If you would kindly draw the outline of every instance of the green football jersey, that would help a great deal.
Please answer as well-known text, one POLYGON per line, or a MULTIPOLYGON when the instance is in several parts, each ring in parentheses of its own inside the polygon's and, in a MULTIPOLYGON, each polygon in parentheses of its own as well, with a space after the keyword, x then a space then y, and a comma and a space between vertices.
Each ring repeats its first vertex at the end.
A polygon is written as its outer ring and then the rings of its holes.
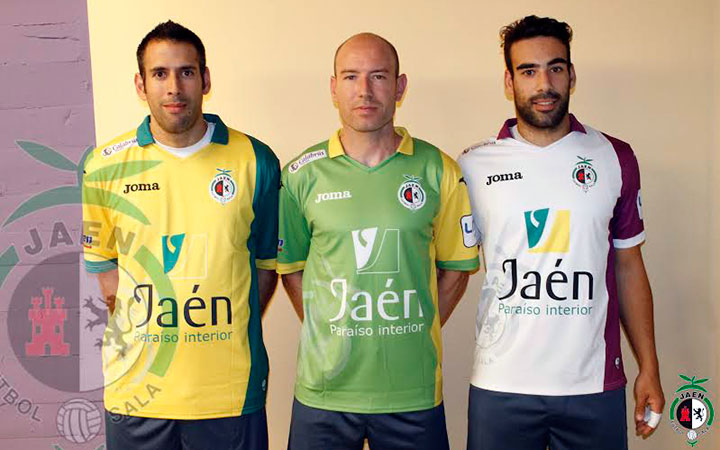
POLYGON ((479 262, 466 186, 455 161, 427 142, 412 138, 404 128, 395 128, 402 140, 397 152, 377 166, 369 168, 344 154, 338 131, 328 140, 308 149, 283 169, 280 202, 278 273, 285 274, 303 270, 303 298, 304 318, 299 349, 295 396, 303 404, 321 409, 362 413, 386 413, 422 410, 437 406, 442 400, 441 336, 436 275, 436 268, 463 271, 477 271, 479 262))

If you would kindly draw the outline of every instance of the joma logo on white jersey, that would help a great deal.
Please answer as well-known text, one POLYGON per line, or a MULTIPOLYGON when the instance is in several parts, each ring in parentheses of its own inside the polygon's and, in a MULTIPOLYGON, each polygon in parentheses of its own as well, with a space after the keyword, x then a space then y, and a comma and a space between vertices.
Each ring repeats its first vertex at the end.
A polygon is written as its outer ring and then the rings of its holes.
POLYGON ((523 179, 521 172, 515 172, 513 173, 496 174, 487 176, 487 181, 486 185, 490 185, 497 182, 510 181, 518 180, 523 179))
POLYGON ((341 191, 339 192, 335 192, 321 193, 317 194, 317 199, 316 197, 315 203, 319 203, 324 201, 333 200, 337 200, 353 198, 350 191, 341 191))

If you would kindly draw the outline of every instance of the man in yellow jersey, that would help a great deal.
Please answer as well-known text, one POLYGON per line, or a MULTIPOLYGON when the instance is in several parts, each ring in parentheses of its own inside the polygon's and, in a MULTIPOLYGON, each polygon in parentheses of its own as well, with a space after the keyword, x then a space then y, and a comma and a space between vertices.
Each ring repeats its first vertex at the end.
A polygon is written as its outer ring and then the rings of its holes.
POLYGON ((393 126, 394 109, 404 94, 408 78, 399 72, 397 52, 389 42, 374 34, 364 33, 350 38, 337 49, 331 95, 339 111, 342 127, 327 140, 311 147, 287 165, 282 173, 278 270, 298 315, 303 321, 289 443, 291 450, 340 449, 362 449, 365 438, 372 449, 442 450, 449 447, 442 398, 442 358, 441 327, 463 294, 470 273, 478 269, 478 256, 467 192, 457 164, 435 146, 411 136, 406 129, 393 126))
POLYGON ((268 146, 254 138, 226 126, 218 116, 202 113, 202 100, 211 87, 203 43, 191 30, 171 21, 159 25, 142 40, 137 51, 139 72, 135 77, 136 92, 148 105, 151 113, 138 128, 96 148, 86 160, 83 184, 84 242, 86 270, 98 274, 111 314, 103 345, 107 449, 267 449, 266 401, 268 362, 262 338, 261 316, 276 286, 277 220, 279 162, 268 146), (113 343, 124 342, 121 350, 113 343))

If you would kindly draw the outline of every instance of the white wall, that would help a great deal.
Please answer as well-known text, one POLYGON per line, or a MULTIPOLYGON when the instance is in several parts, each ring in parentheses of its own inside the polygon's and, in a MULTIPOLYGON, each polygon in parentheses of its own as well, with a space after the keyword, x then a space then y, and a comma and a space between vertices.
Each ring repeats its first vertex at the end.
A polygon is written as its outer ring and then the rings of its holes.
MULTIPOLYGON (((502 25, 527 14, 550 15, 569 22, 574 27, 573 58, 579 79, 570 107, 580 120, 632 143, 641 165, 648 243, 643 248, 656 302, 656 326, 665 392, 669 400, 682 373, 712 378, 712 388, 717 392, 717 286, 720 246, 720 201, 715 193, 720 176, 719 93, 720 13, 714 0, 633 2, 613 0, 599 2, 560 0, 537 1, 491 2, 367 1, 363 2, 279 1, 260 2, 167 0, 148 2, 135 0, 113 3, 88 0, 97 143, 135 127, 146 113, 146 107, 134 97, 135 48, 145 33, 158 23, 172 17, 197 32, 206 45, 214 87, 204 110, 221 114, 226 122, 271 144, 283 163, 306 147, 326 138, 339 124, 328 93, 334 48, 345 38, 359 31, 374 31, 394 42, 400 54, 401 70, 409 75, 409 90, 396 122, 455 156, 466 146, 494 133, 514 111, 502 92, 503 65, 497 32, 502 25)), ((271 360, 271 388, 268 407, 272 449, 285 448, 289 421, 299 325, 281 288, 264 321, 266 341, 271 360)), ((468 383, 474 336, 474 314, 483 274, 473 277, 467 294, 445 329, 445 398, 452 449, 464 448, 468 383)), ((686 444, 668 426, 667 415, 655 438, 644 442, 630 435, 632 449, 677 449, 686 444)), ((630 350, 624 348, 629 377, 634 378, 635 368, 630 350)), ((700 444, 707 449, 720 442, 716 435, 700 444)))

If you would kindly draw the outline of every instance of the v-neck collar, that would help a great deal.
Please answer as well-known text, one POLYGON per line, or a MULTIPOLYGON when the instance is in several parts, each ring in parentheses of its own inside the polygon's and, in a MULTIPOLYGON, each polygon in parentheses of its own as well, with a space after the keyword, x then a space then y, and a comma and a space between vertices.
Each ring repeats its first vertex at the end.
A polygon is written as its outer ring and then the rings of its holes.
MULTIPOLYGON (((516 126, 518 122, 516 118, 511 118, 506 120, 498 134, 497 137, 498 140, 502 139, 513 138, 512 134, 510 130, 513 126, 516 126)), ((570 132, 574 132, 574 131, 582 133, 587 134, 586 130, 583 125, 579 122, 573 114, 569 114, 570 126, 570 132)))
MULTIPOLYGON (((202 114, 205 121, 215 124, 215 129, 211 138, 211 142, 224 145, 227 145, 229 141, 229 132, 227 127, 220 118, 220 117, 214 114, 202 114)), ((138 127, 136 133, 138 145, 142 147, 155 143, 155 140, 150 129, 150 122, 151 118, 149 114, 138 127)))
POLYGON ((519 145, 531 148, 535 150, 540 150, 549 149, 563 142, 575 132, 583 134, 587 134, 585 127, 579 122, 573 114, 569 114, 570 126, 570 132, 556 141, 546 146, 538 146, 524 139, 522 140, 515 138, 512 133, 512 128, 517 126, 517 119, 513 118, 506 120, 497 136, 497 140, 506 139, 511 140, 519 145))
POLYGON ((340 137, 341 129, 337 130, 330 138, 328 142, 328 158, 335 158, 342 157, 354 166, 369 173, 377 171, 388 164, 400 155, 412 156, 414 153, 414 142, 407 129, 400 127, 394 127, 395 132, 402 137, 401 141, 395 152, 377 165, 372 167, 367 166, 347 155, 344 150, 340 137))
POLYGON ((190 161, 204 154, 212 148, 214 144, 227 145, 229 141, 229 131, 227 127, 217 114, 203 114, 203 119, 209 123, 213 123, 215 127, 208 145, 188 156, 182 157, 165 150, 155 140, 150 129, 150 123, 151 117, 148 115, 136 130, 137 144, 142 147, 148 147, 154 144, 157 148, 156 150, 162 154, 165 159, 182 163, 186 161, 190 161))

